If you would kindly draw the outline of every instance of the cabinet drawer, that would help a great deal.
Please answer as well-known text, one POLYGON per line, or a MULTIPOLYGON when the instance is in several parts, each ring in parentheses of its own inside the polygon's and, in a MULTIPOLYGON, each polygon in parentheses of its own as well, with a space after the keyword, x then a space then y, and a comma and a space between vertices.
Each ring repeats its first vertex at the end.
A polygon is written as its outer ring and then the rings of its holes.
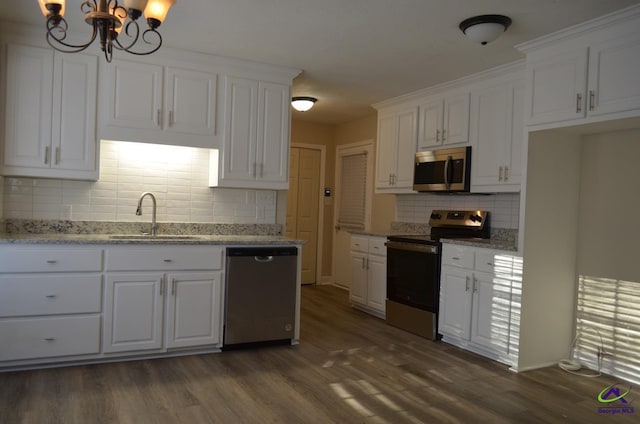
POLYGON ((0 251, 0 268, 1 272, 9 273, 26 272, 63 272, 86 271, 102 271, 102 249, 75 248, 71 249, 62 249, 54 247, 47 249, 24 249, 3 247, 0 251))
POLYGON ((354 251, 362 252, 366 253, 368 252, 369 244, 369 239, 365 236, 352 235, 351 238, 351 250, 354 251))
POLYGON ((157 247, 134 248, 128 247, 115 247, 107 249, 106 258, 106 271, 146 271, 178 270, 217 269, 222 268, 224 250, 220 247, 196 246, 161 246, 157 247))
POLYGON ((491 273, 495 272, 496 261, 495 252, 491 251, 476 251, 475 270, 491 273))
POLYGON ((368 252, 372 254, 381 255, 386 256, 386 245, 385 247, 386 238, 375 237, 369 239, 369 245, 368 252))
POLYGON ((100 316, 93 316, 15 319, 0 320, 0 338, 3 342, 0 348, 0 361, 89 354, 99 353, 100 345, 100 316))
POLYGON ((473 250, 465 247, 446 244, 443 246, 442 257, 442 265, 448 265, 470 269, 473 269, 475 256, 473 250))
POLYGON ((100 274, 77 274, 48 276, 37 274, 29 275, 0 276, 0 317, 40 315, 72 314, 79 313, 97 313, 101 311, 102 278, 100 274))

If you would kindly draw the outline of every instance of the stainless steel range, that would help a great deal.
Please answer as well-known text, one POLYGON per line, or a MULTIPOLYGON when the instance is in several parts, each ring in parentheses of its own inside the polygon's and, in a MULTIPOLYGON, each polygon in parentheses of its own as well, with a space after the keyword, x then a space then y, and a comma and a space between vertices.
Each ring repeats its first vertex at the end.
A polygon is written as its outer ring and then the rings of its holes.
POLYGON ((440 276, 442 238, 489 238, 490 234, 489 213, 485 211, 434 210, 430 217, 429 224, 431 228, 431 234, 389 236, 387 243, 387 285, 386 318, 387 323, 433 340, 441 338, 437 334, 440 276))

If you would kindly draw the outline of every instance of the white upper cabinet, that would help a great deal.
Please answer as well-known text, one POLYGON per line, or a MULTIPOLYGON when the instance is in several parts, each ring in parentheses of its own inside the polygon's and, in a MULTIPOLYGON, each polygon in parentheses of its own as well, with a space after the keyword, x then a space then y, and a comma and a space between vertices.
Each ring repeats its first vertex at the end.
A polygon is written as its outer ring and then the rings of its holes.
POLYGON ((412 106, 395 111, 381 111, 378 120, 378 134, 376 160, 376 174, 375 187, 377 192, 386 193, 412 193, 414 160, 416 148, 417 126, 417 107, 412 106))
POLYGON ((524 94, 525 90, 522 74, 519 72, 513 76, 497 79, 489 85, 473 90, 471 97, 471 125, 472 165, 471 192, 515 192, 520 191, 522 160, 522 150, 524 135, 524 94))
POLYGON ((527 54, 527 74, 528 94, 526 111, 527 125, 535 125, 543 129, 640 116, 640 85, 637 78, 640 72, 640 8, 635 7, 608 15, 599 20, 595 20, 522 45, 518 47, 527 54))
POLYGON ((96 127, 97 57, 89 54, 67 55, 55 52, 51 49, 9 44, 7 48, 7 57, 4 162, 3 175, 94 180, 98 178, 96 127))
POLYGON ((100 138, 132 141, 184 145, 199 147, 216 147, 216 126, 217 74, 209 72, 123 60, 113 60, 112 64, 104 62, 102 70, 106 74, 101 93, 103 97, 100 133, 100 138))
POLYGON ((225 110, 223 140, 218 159, 212 155, 212 166, 209 186, 275 189, 288 189, 288 173, 290 114, 289 106, 290 100, 290 89, 288 85, 231 76, 226 76, 225 81, 225 110))
POLYGON ((420 117, 418 143, 417 149, 418 151, 456 144, 466 144, 469 140, 469 128, 470 96, 468 92, 443 97, 431 98, 419 106, 420 112, 420 117))
POLYGON ((545 58, 528 63, 527 70, 527 79, 531 87, 531 99, 528 125, 583 118, 585 114, 585 92, 587 76, 587 65, 588 53, 586 47, 565 53, 557 57, 545 58))

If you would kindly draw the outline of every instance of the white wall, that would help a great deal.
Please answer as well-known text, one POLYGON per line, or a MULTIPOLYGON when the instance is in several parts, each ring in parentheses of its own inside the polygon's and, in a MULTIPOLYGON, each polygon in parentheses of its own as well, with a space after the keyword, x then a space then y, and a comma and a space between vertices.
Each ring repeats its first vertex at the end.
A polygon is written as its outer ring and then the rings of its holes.
POLYGON ((427 223, 433 209, 485 210, 490 212, 492 228, 518 229, 519 225, 520 197, 519 193, 509 193, 489 195, 442 195, 427 193, 416 193, 418 194, 397 195, 396 202, 396 221, 404 222, 427 223))
MULTIPOLYGON (((101 141, 100 180, 96 182, 47 179, 5 177, 0 204, 4 218, 29 219, 70 219, 76 221, 114 221, 118 222, 147 221, 150 215, 144 212, 142 217, 135 216, 136 206, 141 193, 147 191, 153 192, 158 201, 157 214, 158 222, 229 223, 257 223, 274 224, 276 219, 276 192, 271 190, 213 189, 208 187, 209 150, 183 147, 106 141, 101 141)), ((150 211, 150 199, 144 199, 143 212, 150 211)))
POLYGON ((640 236, 640 138, 640 129, 587 136, 583 138, 579 228, 578 255, 578 272, 582 275, 640 282, 639 248, 640 236))
POLYGON ((524 260, 520 342, 518 370, 525 370, 553 364, 563 358, 568 358, 574 330, 577 277, 576 267, 580 180, 581 136, 555 132, 529 133, 526 184, 526 198, 523 249, 524 260))

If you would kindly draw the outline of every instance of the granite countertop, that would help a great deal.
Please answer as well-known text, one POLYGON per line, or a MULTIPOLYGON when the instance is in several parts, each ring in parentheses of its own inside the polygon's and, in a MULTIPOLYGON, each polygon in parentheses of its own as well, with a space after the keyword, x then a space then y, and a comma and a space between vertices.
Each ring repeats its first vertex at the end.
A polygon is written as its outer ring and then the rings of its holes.
POLYGON ((445 243, 475 247, 487 248, 491 249, 517 252, 517 244, 512 240, 487 239, 477 238, 472 238, 464 239, 466 238, 456 239, 446 239, 442 238, 441 242, 445 243))
POLYGON ((50 244, 63 245, 84 244, 139 245, 157 245, 161 244, 184 245, 301 245, 307 241, 290 239, 282 236, 260 235, 174 235, 143 236, 139 234, 67 234, 55 233, 35 234, 5 233, 0 235, 0 245, 7 244, 50 244))

